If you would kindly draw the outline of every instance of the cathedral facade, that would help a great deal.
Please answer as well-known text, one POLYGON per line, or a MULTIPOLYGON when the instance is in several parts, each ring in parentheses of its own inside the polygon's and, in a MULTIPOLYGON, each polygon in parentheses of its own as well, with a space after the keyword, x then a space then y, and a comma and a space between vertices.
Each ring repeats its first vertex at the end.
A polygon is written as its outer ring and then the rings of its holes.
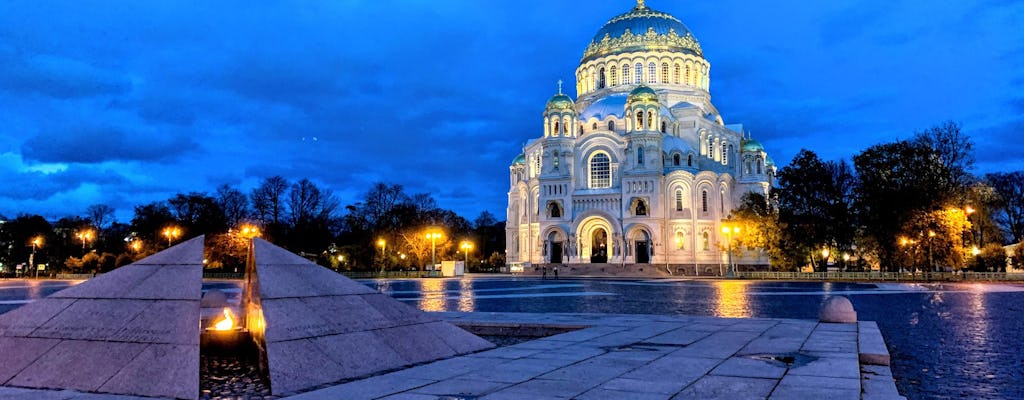
MULTIPOLYGON (((697 40, 681 21, 669 14, 651 9, 640 0, 634 8, 609 20, 590 41, 575 72, 577 100, 573 100, 560 89, 545 105, 539 137, 529 141, 510 167, 506 233, 507 262, 539 264, 654 264, 680 273, 719 274, 733 233, 721 230, 733 209, 747 191, 766 194, 774 181, 776 168, 761 144, 747 136, 741 125, 726 125, 710 99, 710 67, 697 40)), ((756 251, 731 252, 735 265, 767 265, 767 258, 756 251)))

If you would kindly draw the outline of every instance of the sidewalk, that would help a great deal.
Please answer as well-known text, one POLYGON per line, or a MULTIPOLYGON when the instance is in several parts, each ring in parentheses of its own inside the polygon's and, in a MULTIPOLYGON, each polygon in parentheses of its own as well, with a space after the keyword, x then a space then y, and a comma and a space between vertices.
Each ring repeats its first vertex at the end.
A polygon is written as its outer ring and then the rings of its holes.
POLYGON ((855 324, 828 324, 807 320, 765 319, 735 319, 683 316, 584 314, 441 313, 445 319, 460 325, 503 327, 585 327, 574 331, 411 368, 288 397, 295 400, 333 398, 344 399, 539 399, 761 399, 900 399, 888 366, 889 357, 876 325, 872 321, 855 324))

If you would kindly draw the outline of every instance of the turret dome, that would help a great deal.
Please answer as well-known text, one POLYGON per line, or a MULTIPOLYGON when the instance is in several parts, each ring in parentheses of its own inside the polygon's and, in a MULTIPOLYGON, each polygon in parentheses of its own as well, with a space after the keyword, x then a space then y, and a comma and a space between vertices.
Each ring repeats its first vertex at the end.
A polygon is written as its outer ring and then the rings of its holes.
POLYGON ((512 165, 525 165, 526 163, 526 159, 524 154, 520 154, 512 161, 512 165))
POLYGON ((632 103, 640 101, 654 102, 658 102, 658 96, 655 90, 645 85, 641 84, 634 89, 630 92, 627 99, 627 103, 632 103))
POLYGON ((568 96, 564 94, 560 93, 553 96, 547 103, 545 107, 546 111, 557 110, 574 110, 575 105, 572 99, 568 96))
POLYGON ((742 142, 741 151, 746 152, 755 152, 764 151, 763 146, 757 141, 752 139, 748 139, 742 142))

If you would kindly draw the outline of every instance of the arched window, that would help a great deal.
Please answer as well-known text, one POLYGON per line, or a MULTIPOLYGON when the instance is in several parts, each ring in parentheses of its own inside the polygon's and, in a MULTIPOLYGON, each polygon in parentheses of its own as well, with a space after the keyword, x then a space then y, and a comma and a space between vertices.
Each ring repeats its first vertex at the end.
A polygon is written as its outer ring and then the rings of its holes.
POLYGON ((608 125, 607 123, 608 129, 610 131, 614 131, 615 129, 615 122, 613 121, 608 121, 608 125))
POLYGON ((684 236, 682 232, 676 232, 674 241, 675 241, 676 248, 679 250, 683 250, 684 248, 684 236))
POLYGON ((682 211, 683 209, 683 192, 680 188, 675 191, 675 207, 676 211, 682 211))
POLYGON ((561 207, 555 202, 550 202, 549 205, 548 210, 549 208, 549 214, 550 218, 560 218, 561 216, 561 207))
POLYGON ((724 201, 725 195, 724 190, 723 188, 720 192, 720 212, 723 216, 724 214, 724 201))
POLYGON ((690 65, 688 63, 685 68, 685 83, 689 85, 692 84, 692 74, 690 65))
POLYGON ((637 203, 635 210, 635 215, 638 216, 646 216, 647 214, 647 208, 645 203, 643 200, 639 200, 637 203))
POLYGON ((762 174, 762 161, 760 157, 759 156, 756 160, 755 165, 756 163, 756 168, 757 174, 762 174))
POLYGON ((708 211, 708 195, 706 190, 702 190, 702 212, 707 213, 708 211))
POLYGON ((648 129, 652 129, 654 125, 653 116, 653 112, 648 110, 647 115, 647 125, 648 129))
POLYGON ((714 145, 710 137, 708 139, 708 145, 707 154, 708 158, 714 158, 714 153, 713 155, 714 149, 714 145))
POLYGON ((592 125, 592 130, 596 131, 598 129, 598 125, 597 122, 594 122, 592 125))
POLYGON ((631 69, 630 65, 626 64, 624 66, 623 64, 621 71, 622 75, 622 79, 621 80, 622 84, 628 84, 630 80, 631 69))
POLYGON ((704 251, 708 251, 710 248, 709 236, 708 232, 705 231, 702 235, 702 247, 704 251))
POLYGON ((637 150, 637 165, 643 166, 644 162, 644 148, 640 146, 637 150))
POLYGON ((666 130, 667 126, 665 121, 662 121, 661 126, 661 131, 662 133, 666 133, 666 130))
POLYGON ((676 166, 680 166, 681 158, 680 153, 679 155, 678 153, 673 155, 673 165, 676 166))
POLYGON ((727 154, 728 156, 727 149, 727 145, 723 143, 722 148, 722 155, 721 160, 722 164, 728 164, 728 159, 727 154))
POLYGON ((693 162, 692 154, 688 154, 687 162, 687 166, 692 168, 693 162))
POLYGON ((635 130, 642 130, 643 128, 643 116, 642 112, 637 112, 636 117, 636 125, 635 130))
POLYGON ((553 168, 554 170, 558 170, 559 166, 559 156, 557 151, 556 151, 552 153, 553 163, 553 168))
POLYGON ((606 188, 611 187, 610 168, 610 160, 607 154, 602 153, 598 153, 591 158, 590 165, 590 188, 606 188))
POLYGON ((606 85, 606 79, 605 70, 604 68, 600 68, 599 70, 598 89, 603 89, 606 85))
POLYGON ((680 75, 681 67, 677 62, 675 65, 674 63, 673 79, 673 83, 678 84, 680 83, 680 75))
POLYGON ((559 122, 557 121, 555 121, 553 125, 552 136, 558 136, 560 131, 559 130, 559 122))
POLYGON ((665 63, 662 63, 662 71, 661 82, 666 84, 669 83, 669 65, 666 61, 665 63))
POLYGON ((643 68, 641 63, 636 63, 635 66, 634 83, 637 84, 643 83, 642 82, 643 68))
POLYGON ((745 172, 746 174, 750 174, 751 172, 751 164, 749 160, 745 162, 745 172))
POLYGON ((654 62, 650 62, 648 66, 648 83, 652 84, 657 83, 656 76, 656 65, 654 62))
POLYGON ((616 66, 611 66, 610 69, 610 75, 611 85, 614 86, 618 84, 618 79, 617 70, 616 66))

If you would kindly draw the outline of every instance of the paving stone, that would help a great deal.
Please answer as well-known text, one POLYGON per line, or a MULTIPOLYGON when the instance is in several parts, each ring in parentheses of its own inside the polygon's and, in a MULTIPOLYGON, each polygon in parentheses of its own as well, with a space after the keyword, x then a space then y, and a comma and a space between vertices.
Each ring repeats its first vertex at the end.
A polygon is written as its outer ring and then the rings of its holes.
POLYGON ((354 332, 346 334, 313 338, 309 339, 323 353, 340 367, 342 376, 347 377, 356 377, 371 373, 400 367, 408 363, 384 341, 373 332, 354 332))
POLYGON ((531 399, 543 396, 550 396, 560 398, 572 398, 592 388, 592 387, 577 381, 555 380, 543 379, 534 379, 503 389, 502 392, 511 394, 515 393, 520 395, 520 398, 529 398, 531 399))
POLYGON ((339 381, 345 378, 342 367, 329 358, 313 342, 303 339, 290 341, 268 343, 266 353, 271 385, 274 394, 279 394, 303 390, 315 386, 327 383, 339 381))
POLYGON ((796 339, 786 338, 779 339, 771 338, 766 338, 762 336, 755 339, 742 348, 736 355, 769 354, 775 354, 794 353, 800 351, 806 339, 800 338, 796 339))
POLYGON ((688 386, 672 399, 701 399, 705 400, 722 399, 750 399, 767 398, 778 381, 773 379, 719 376, 709 375, 700 379, 688 386))
POLYGON ((818 353, 820 357, 805 364, 790 368, 788 375, 804 375, 822 377, 846 378, 857 379, 860 375, 859 363, 857 357, 844 356, 827 356, 828 353, 818 353))
POLYGON ((898 391, 890 371, 889 367, 873 366, 865 366, 870 368, 866 368, 862 369, 861 378, 862 398, 867 399, 897 399, 901 398, 898 391))
POLYGON ((409 363, 413 364, 445 358, 453 356, 457 353, 441 339, 435 336, 420 336, 420 325, 408 325, 379 330, 374 332, 409 363))
POLYGON ((509 347, 501 347, 495 349, 468 355, 470 357, 496 358, 513 359, 517 359, 544 352, 543 350, 531 349, 520 349, 509 347))
MULTIPOLYGON (((34 331, 30 336, 39 337, 67 339, 100 340, 110 340, 142 312, 153 304, 153 301, 145 300, 89 299, 79 299, 34 331)), ((198 325, 198 314, 192 325, 198 325)))
POLYGON ((621 375, 638 367, 639 363, 626 363, 619 360, 603 360, 595 358, 555 370, 539 377, 542 379, 548 379, 573 381, 586 386, 594 387, 601 383, 621 375))
POLYGON ((146 266, 135 266, 139 268, 152 268, 156 270, 141 282, 134 286, 129 286, 127 292, 123 298, 140 299, 153 299, 200 300, 202 293, 202 268, 200 263, 195 265, 177 265, 152 267, 146 266))
MULTIPOLYGON (((87 391, 96 391, 104 383, 127 365, 148 346, 146 344, 64 340, 44 354, 6 383, 9 385, 35 388, 68 389, 87 391)), ((195 370, 198 372, 198 363, 195 370)))
POLYGON ((497 382, 473 379, 453 378, 425 386, 414 389, 411 393, 424 394, 442 395, 455 397, 460 396, 464 397, 473 396, 482 396, 508 386, 509 384, 497 382))
POLYGON ((671 397, 667 395, 645 392, 631 392, 615 390, 611 390, 602 388, 597 388, 586 392, 576 397, 577 400, 622 400, 626 399, 635 400, 666 400, 671 397))
POLYGON ((456 357, 414 367, 391 373, 393 375, 398 375, 411 378, 441 380, 451 378, 475 371, 489 369, 501 369, 508 360, 492 358, 460 357, 456 357))
POLYGON ((0 385, 2 385, 55 346, 60 341, 53 339, 27 338, 15 337, 0 337, 0 357, 2 357, 2 362, 0 362, 0 385))
POLYGON ((784 384, 780 384, 774 390, 769 398, 773 400, 796 400, 817 399, 840 400, 857 400, 861 399, 861 394, 859 389, 838 388, 832 388, 824 386, 811 387, 809 386, 795 386, 784 384))
POLYGON ((380 398, 382 400, 437 400, 439 396, 433 395, 410 393, 399 393, 397 394, 380 398))
POLYGON ((728 331, 741 331, 762 333, 778 324, 778 321, 766 320, 768 321, 742 321, 722 329, 728 331))
POLYGON ((891 358, 881 333, 876 323, 872 321, 870 322, 858 322, 858 343, 859 359, 862 364, 877 365, 882 365, 886 366, 890 365, 891 358))
POLYGON ((780 386, 793 386, 813 388, 828 388, 858 390, 860 389, 860 378, 844 378, 826 377, 802 375, 791 375, 787 374, 780 383, 780 386))
POLYGON ((126 298, 128 292, 155 273, 158 267, 147 265, 132 264, 117 269, 111 272, 100 275, 71 287, 52 294, 47 298, 84 298, 101 299, 126 298))
POLYGON ((711 375, 780 379, 786 374, 787 366, 782 362, 744 357, 733 357, 726 360, 711 371, 711 375))
POLYGON ((360 296, 371 307, 390 321, 397 325, 404 325, 417 324, 438 321, 438 319, 430 315, 404 303, 393 299, 386 295, 381 293, 374 293, 360 296))
POLYGON ((28 336, 34 331, 75 302, 77 300, 71 299, 57 299, 48 297, 31 303, 0 315, 0 336, 11 337, 21 337, 28 336))
POLYGON ((152 344, 145 348, 140 354, 100 387, 99 391, 117 393, 129 393, 156 397, 195 398, 199 395, 199 371, 200 355, 199 347, 195 345, 180 345, 152 344))
POLYGON ((690 380, 685 378, 672 381, 666 380, 653 380, 630 378, 616 378, 603 383, 598 387, 602 389, 621 391, 633 393, 651 393, 664 395, 667 397, 677 393, 696 379, 690 380))
POLYGON ((426 335, 433 335, 440 338, 443 341, 458 354, 462 354, 494 348, 494 344, 486 340, 472 334, 447 322, 438 321, 422 325, 420 329, 422 329, 426 335))
POLYGON ((435 380, 412 379, 387 375, 382 375, 353 382, 311 391, 288 397, 288 400, 309 400, 338 399, 353 400, 374 399, 435 383, 435 380))
POLYGON ((639 367, 621 376, 623 378, 628 378, 644 380, 665 381, 675 381, 690 378, 694 380, 708 373, 724 360, 713 358, 685 357, 671 354, 639 367))
POLYGON ((200 328, 196 323, 200 318, 200 313, 198 301, 176 301, 156 301, 149 304, 123 327, 111 337, 111 340, 144 343, 181 344, 199 345, 200 328))
POLYGON ((644 343, 679 345, 689 345, 710 335, 713 332, 705 330, 695 330, 685 327, 666 332, 660 335, 646 339, 644 343))
POLYGON ((461 379, 480 380, 513 384, 523 382, 540 376, 566 366, 561 364, 541 363, 520 363, 516 360, 505 364, 497 365, 493 368, 483 369, 461 375, 461 379))
POLYGON ((696 357, 704 357, 725 359, 731 356, 743 348, 754 339, 759 336, 760 332, 734 331, 718 331, 686 347, 680 349, 673 353, 681 356, 696 357))

